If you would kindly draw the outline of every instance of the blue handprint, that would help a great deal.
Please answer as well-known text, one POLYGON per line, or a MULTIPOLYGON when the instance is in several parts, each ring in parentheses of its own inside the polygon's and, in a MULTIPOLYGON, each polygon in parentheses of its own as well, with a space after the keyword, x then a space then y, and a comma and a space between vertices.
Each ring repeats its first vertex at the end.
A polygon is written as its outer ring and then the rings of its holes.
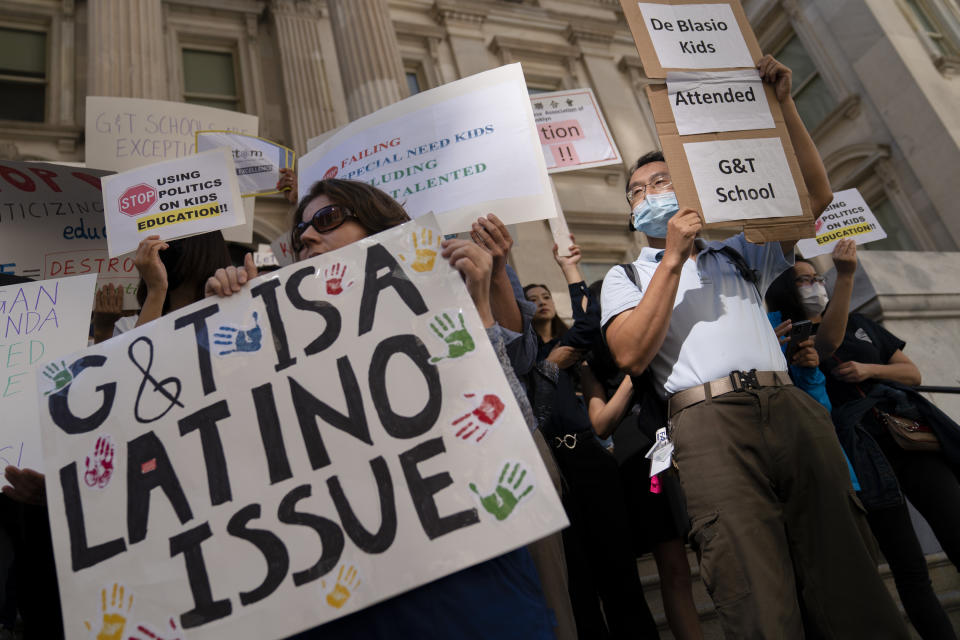
POLYGON ((218 331, 214 333, 214 344, 226 347, 217 354, 221 356, 233 353, 252 352, 257 351, 261 348, 262 340, 262 331, 258 321, 258 313, 253 311, 252 315, 254 324, 252 328, 242 330, 234 326, 224 325, 220 326, 218 331))

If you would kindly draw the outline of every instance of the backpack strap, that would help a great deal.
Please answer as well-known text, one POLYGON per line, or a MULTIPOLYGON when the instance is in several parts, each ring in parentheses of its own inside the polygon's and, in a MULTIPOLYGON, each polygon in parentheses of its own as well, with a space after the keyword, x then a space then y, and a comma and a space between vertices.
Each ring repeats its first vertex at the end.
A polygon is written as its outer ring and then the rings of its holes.
POLYGON ((641 288, 639 278, 639 274, 636 265, 633 263, 627 263, 625 264, 620 264, 619 266, 625 273, 630 280, 637 288, 641 288))
POLYGON ((733 264, 742 278, 748 282, 752 283, 757 291, 758 295, 763 298, 760 288, 760 275, 757 270, 750 268, 743 256, 735 249, 727 245, 723 245, 718 251, 725 255, 733 264))

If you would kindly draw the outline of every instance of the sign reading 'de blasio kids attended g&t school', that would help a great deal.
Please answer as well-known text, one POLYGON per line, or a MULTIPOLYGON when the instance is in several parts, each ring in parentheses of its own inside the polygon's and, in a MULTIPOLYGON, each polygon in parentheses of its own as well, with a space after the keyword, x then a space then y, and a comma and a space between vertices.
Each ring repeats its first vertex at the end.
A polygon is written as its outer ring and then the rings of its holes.
POLYGON ((587 88, 534 94, 530 96, 538 134, 541 142, 547 169, 552 173, 621 163, 621 158, 592 90, 587 88))
POLYGON ((43 466, 38 415, 37 371, 50 387, 65 379, 64 367, 59 358, 86 346, 96 275, 89 274, 65 279, 36 281, 0 287, 0 426, 0 469, 9 465, 43 472, 43 466))
POLYGON ((506 224, 551 218, 556 214, 540 143, 520 64, 511 64, 425 91, 373 113, 343 127, 299 160, 298 173, 299 197, 304 197, 316 181, 328 177, 363 181, 382 190, 404 205, 411 218, 433 211, 444 233, 464 232, 479 216, 494 212, 506 224))
MULTIPOLYGON (((195 133, 202 130, 221 130, 253 135, 258 135, 258 117, 250 114, 181 102, 130 98, 87 96, 86 101, 85 142, 85 158, 87 166, 115 171, 123 171, 166 160, 185 157, 196 153, 195 133)), ((245 225, 222 229, 227 241, 251 242, 255 197, 243 200, 245 225)))
POLYGON ((151 235, 158 235, 165 240, 193 235, 239 225, 244 222, 244 213, 233 160, 229 149, 222 147, 188 157, 158 163, 106 177, 102 180, 105 214, 108 232, 108 251, 111 256, 119 255, 136 249, 141 240, 151 235))
POLYGON ((124 627, 123 635, 141 627, 197 640, 270 640, 289 636, 525 545, 567 525, 564 511, 460 275, 435 254, 418 250, 440 235, 431 215, 417 220, 251 281, 240 293, 226 299, 208 298, 64 359, 71 380, 54 385, 40 377, 42 435, 47 475, 47 493, 65 629, 70 639, 124 627), (89 483, 83 475, 88 465, 97 471, 89 483), (97 462, 110 458, 109 471, 97 462))

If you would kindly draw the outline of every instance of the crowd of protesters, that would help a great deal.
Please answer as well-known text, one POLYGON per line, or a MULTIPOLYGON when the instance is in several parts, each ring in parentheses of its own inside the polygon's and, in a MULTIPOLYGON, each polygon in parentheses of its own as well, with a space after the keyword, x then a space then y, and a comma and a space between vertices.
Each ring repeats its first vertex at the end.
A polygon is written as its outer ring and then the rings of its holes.
MULTIPOLYGON (((904 499, 908 497, 929 523, 954 566, 960 567, 960 432, 958 426, 914 390, 921 377, 899 337, 849 308, 857 259, 853 241, 841 241, 831 255, 837 276, 830 297, 813 263, 796 257, 793 242, 752 244, 742 234, 720 241, 704 241, 698 212, 679 208, 667 162, 656 150, 641 157, 627 172, 628 225, 648 243, 634 263, 612 267, 601 284, 583 281, 579 246, 553 247, 553 258, 567 284, 572 324, 562 321, 549 286, 532 282, 523 287, 509 264, 513 241, 507 227, 493 215, 478 218, 469 233, 442 242, 442 258, 461 274, 570 520, 564 531, 309 631, 296 638, 658 638, 658 623, 647 604, 636 560, 652 552, 657 568, 664 612, 673 638, 703 639, 687 551, 691 547, 725 635, 730 638, 909 638, 908 627, 881 578, 877 562, 888 562, 909 621, 924 640, 957 638, 934 590, 904 499), (649 451, 670 443, 673 463, 651 477, 649 451)), ((250 256, 235 266, 220 232, 167 242, 148 236, 137 249, 139 314, 123 315, 121 290, 98 291, 90 339, 100 342, 209 296, 231 296, 259 275, 250 256)), ((27 638, 63 638, 42 474, 7 466, 0 511, 0 636, 15 627, 27 638)), ((291 239, 297 260, 309 260, 410 220, 404 208, 384 193, 364 183, 326 178, 312 185, 291 214, 291 239)), ((815 215, 833 199, 825 169, 792 101, 790 70, 768 55, 757 64, 761 75, 776 90, 815 215)), ((296 175, 285 169, 278 187, 296 192, 296 175)))

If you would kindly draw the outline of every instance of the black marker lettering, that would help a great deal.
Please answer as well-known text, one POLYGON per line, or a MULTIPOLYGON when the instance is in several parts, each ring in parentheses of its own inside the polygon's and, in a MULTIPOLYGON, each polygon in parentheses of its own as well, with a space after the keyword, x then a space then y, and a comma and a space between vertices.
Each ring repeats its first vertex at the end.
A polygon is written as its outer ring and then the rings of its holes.
POLYGON ((192 511, 160 438, 150 431, 128 442, 127 448, 127 516, 128 538, 131 545, 141 541, 146 537, 151 493, 154 488, 159 487, 163 490, 182 524, 192 519, 192 511))
POLYGON ((430 363, 430 355, 422 341, 415 335, 408 334, 389 337, 380 342, 374 350, 369 369, 369 390, 384 429, 394 438, 412 438, 424 434, 433 427, 441 411, 442 391, 439 373, 436 366, 430 363), (428 394, 427 402, 421 411, 412 416, 402 416, 393 411, 387 389, 386 372, 390 360, 394 355, 402 353, 407 356, 418 368, 426 383, 428 394))
POLYGON ((199 431, 209 489, 211 504, 215 506, 232 500, 232 495, 224 452, 217 425, 218 421, 228 418, 231 414, 226 400, 221 400, 179 420, 178 423, 180 435, 184 436, 193 431, 199 431))
POLYGON ((95 565, 101 562, 126 551, 126 546, 123 539, 119 538, 89 547, 87 541, 84 517, 75 461, 59 469, 60 482, 63 494, 65 512, 70 541, 72 570, 76 572, 95 565))
POLYGON ((417 288, 408 278, 400 266, 386 248, 379 244, 368 247, 365 266, 365 276, 359 315, 359 337, 372 330, 380 293, 387 288, 392 288, 411 311, 416 315, 422 315, 428 310, 417 288), (383 277, 376 275, 384 268, 390 269, 383 277))
POLYGON ((293 306, 298 309, 312 311, 321 315, 325 323, 324 331, 308 345, 304 350, 305 355, 309 356, 321 352, 333 344, 339 336, 341 329, 341 317, 339 311, 328 302, 305 299, 299 292, 299 287, 303 279, 316 273, 314 267, 306 267, 291 274, 286 283, 285 290, 288 298, 293 306))
MULTIPOLYGON (((68 384, 55 393, 50 394, 48 402, 48 409, 52 420, 61 430, 70 435, 76 435, 90 432, 102 425, 111 412, 116 393, 116 383, 113 382, 97 386, 95 390, 103 394, 103 401, 100 407, 92 414, 84 418, 77 417, 69 410, 68 395, 73 383, 68 384)), ((73 382, 84 369, 90 367, 102 367, 108 359, 101 355, 88 355, 80 358, 68 366, 73 382)))
POLYGON ((205 396, 216 391, 216 386, 212 371, 212 367, 209 346, 209 336, 205 320, 218 312, 219 308, 218 304, 213 304, 176 319, 174 327, 176 330, 192 325, 194 330, 197 348, 198 365, 201 376, 202 388, 205 396))
POLYGON ((292 474, 283 439, 271 383, 267 383, 251 389, 262 441, 267 461, 270 480, 271 485, 290 478, 292 474))
POLYGON ((327 574, 335 567, 341 556, 344 548, 344 536, 339 526, 334 522, 324 517, 308 513, 296 511, 296 505, 300 501, 311 496, 312 490, 308 483, 294 488, 283 498, 278 509, 278 520, 285 524, 309 526, 320 536, 322 552, 320 558, 312 567, 292 574, 293 581, 295 586, 300 586, 315 580, 327 574))
POLYGON ((174 557, 179 554, 183 554, 190 587, 194 603, 194 608, 180 615, 181 626, 185 629, 197 627, 227 616, 233 611, 230 599, 214 600, 208 574, 200 546, 202 542, 212 536, 209 523, 205 522, 199 526, 170 538, 170 556, 174 557))
POLYGON ((231 518, 227 526, 227 531, 230 535, 247 541, 256 546, 265 559, 267 567, 267 573, 262 583, 253 590, 239 593, 240 603, 245 606, 255 603, 267 597, 275 591, 283 581, 287 574, 289 567, 289 555, 283 542, 272 532, 262 529, 254 529, 247 526, 250 520, 260 518, 261 508, 259 504, 253 503, 240 510, 231 518))
POLYGON ((427 477, 423 477, 417 468, 417 464, 446 451, 441 438, 437 437, 423 442, 401 454, 399 458, 415 509, 425 533, 431 540, 456 530, 480 522, 477 509, 464 510, 441 518, 433 496, 454 482, 449 473, 444 472, 427 477))
POLYGON ((278 279, 270 279, 252 288, 250 293, 254 297, 259 297, 263 299, 271 329, 275 351, 277 355, 278 362, 275 366, 275 371, 280 371, 296 363, 296 358, 290 356, 289 348, 283 320, 280 313, 276 291, 280 284, 278 279))
POLYGON ((379 530, 372 534, 365 529, 356 516, 346 497, 338 477, 333 476, 327 480, 328 489, 337 511, 344 530, 355 545, 365 552, 371 554, 381 553, 387 550, 395 539, 397 527, 397 518, 393 483, 386 463, 382 455, 370 460, 379 499, 381 524, 379 530))

